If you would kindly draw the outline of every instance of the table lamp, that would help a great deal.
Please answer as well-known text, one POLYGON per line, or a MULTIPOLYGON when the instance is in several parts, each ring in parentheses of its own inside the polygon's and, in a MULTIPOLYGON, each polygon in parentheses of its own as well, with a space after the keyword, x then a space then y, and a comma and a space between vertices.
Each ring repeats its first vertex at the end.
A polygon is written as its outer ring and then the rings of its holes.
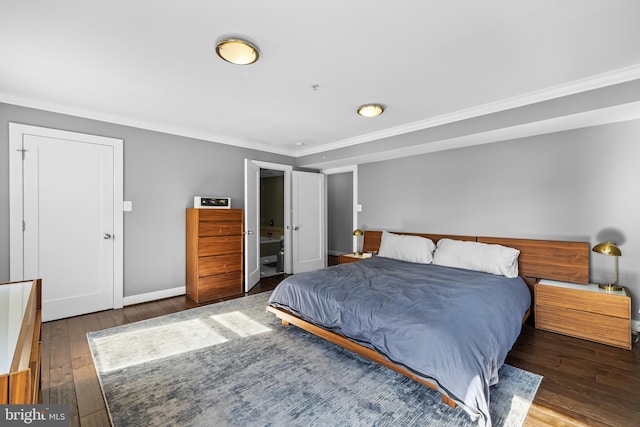
POLYGON ((594 246, 592 251, 598 253, 615 257, 614 258, 614 278, 612 283, 606 284, 599 284, 600 288, 610 291, 618 291, 622 290, 622 287, 618 286, 618 257, 621 256, 621 252, 615 243, 611 242, 601 243, 594 246))
POLYGON ((362 254, 362 244, 363 236, 364 234, 362 230, 358 229, 357 229, 353 231, 353 236, 355 236, 357 240, 356 241, 356 250, 355 254, 362 254))

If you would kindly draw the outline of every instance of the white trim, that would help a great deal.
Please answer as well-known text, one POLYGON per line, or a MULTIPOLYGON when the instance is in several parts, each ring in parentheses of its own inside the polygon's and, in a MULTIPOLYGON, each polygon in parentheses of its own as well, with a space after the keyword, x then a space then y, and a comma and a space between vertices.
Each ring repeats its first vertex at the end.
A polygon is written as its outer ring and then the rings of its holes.
POLYGON ((276 147, 269 145, 257 143, 231 136, 222 134, 215 134, 178 126, 170 126, 163 123, 157 123, 149 121, 138 120, 117 115, 103 113, 81 108, 75 108, 32 98, 22 97, 8 94, 0 92, 0 102, 30 108, 45 110, 51 112, 85 118, 104 122, 175 135, 207 141, 277 154, 290 156, 294 156, 293 151, 276 147))
POLYGON ((365 154, 355 154, 351 157, 343 157, 339 159, 322 160, 314 163, 298 165, 307 168, 339 168, 344 164, 361 164, 395 159, 405 157, 453 149, 521 138, 544 134, 631 120, 640 119, 640 101, 579 113, 508 127, 446 139, 365 154))
POLYGON ((22 161, 17 150, 22 148, 23 136, 25 134, 64 139, 83 139, 89 142, 109 146, 113 149, 114 174, 113 183, 114 192, 113 199, 113 216, 114 220, 113 237, 114 250, 113 301, 113 308, 122 308, 124 289, 123 283, 124 245, 123 206, 124 175, 123 171, 124 153, 123 146, 125 142, 121 139, 22 124, 9 122, 10 190, 9 198, 10 210, 10 280, 24 280, 24 255, 22 225, 23 216, 22 193, 23 180, 22 161))
POLYGON ((9 193, 9 206, 10 210, 9 223, 10 221, 9 240, 10 245, 9 254, 9 281, 16 281, 24 280, 24 252, 23 231, 20 223, 24 217, 23 210, 22 190, 23 184, 22 160, 17 159, 20 155, 17 151, 22 149, 23 143, 23 127, 14 123, 9 123, 9 182, 10 186, 9 193))
POLYGON ((125 306, 169 298, 186 294, 186 290, 185 286, 181 286, 174 288, 130 296, 124 297, 124 304, 125 306))
POLYGON ((391 137, 486 115, 571 95, 614 85, 634 80, 640 78, 640 63, 639 64, 578 80, 518 96, 503 99, 478 106, 391 128, 384 129, 380 131, 342 140, 296 152, 293 156, 298 157, 315 154, 391 137))
POLYGON ((281 164, 262 161, 255 160, 251 160, 254 164, 258 165, 260 168, 267 169, 286 171, 290 171, 294 170, 292 165, 281 164))
POLYGON ((380 131, 338 141, 305 150, 281 148, 249 141, 227 135, 199 131, 183 127, 166 126, 166 124, 140 120, 52 103, 39 99, 0 93, 0 102, 96 120, 208 141, 289 156, 296 158, 398 135, 501 111, 574 94, 627 82, 640 78, 640 64, 635 64, 630 66, 514 97, 508 98, 428 119, 380 131))

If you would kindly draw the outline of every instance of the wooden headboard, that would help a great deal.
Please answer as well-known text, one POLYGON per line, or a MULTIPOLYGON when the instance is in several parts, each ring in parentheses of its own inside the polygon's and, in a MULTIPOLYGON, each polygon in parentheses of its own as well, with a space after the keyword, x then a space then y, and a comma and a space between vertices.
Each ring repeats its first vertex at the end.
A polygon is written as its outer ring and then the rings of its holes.
MULTIPOLYGON (((526 239, 489 237, 463 236, 421 233, 395 232, 395 234, 412 235, 430 238, 435 243, 442 238, 471 241, 490 244, 499 244, 520 250, 519 260, 519 274, 530 283, 538 279, 546 279, 585 284, 589 283, 589 250, 590 246, 588 242, 578 242, 526 239)), ((372 230, 367 230, 364 235, 363 252, 379 251, 382 231, 372 230)))

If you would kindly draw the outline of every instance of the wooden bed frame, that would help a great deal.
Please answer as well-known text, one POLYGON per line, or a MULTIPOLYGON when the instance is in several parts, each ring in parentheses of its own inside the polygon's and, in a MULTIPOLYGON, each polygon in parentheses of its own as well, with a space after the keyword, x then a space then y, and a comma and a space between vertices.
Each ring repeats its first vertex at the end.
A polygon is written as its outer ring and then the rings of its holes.
MULTIPOLYGON (((533 286, 539 279, 545 279, 587 284, 589 277, 589 242, 575 242, 506 238, 465 236, 400 232, 393 232, 399 234, 426 237, 430 239, 435 243, 442 238, 471 241, 490 244, 498 244, 518 249, 520 253, 518 260, 519 264, 519 274, 526 282, 533 294, 533 286)), ((267 310, 273 313, 282 320, 284 327, 292 324, 335 344, 360 355, 410 378, 415 381, 440 392, 436 385, 414 374, 402 366, 392 363, 384 356, 374 350, 353 342, 339 334, 324 329, 302 319, 283 309, 267 306, 267 310)), ((382 231, 365 231, 363 247, 363 252, 371 252, 378 251, 381 241, 382 231)), ((450 407, 455 407, 456 403, 446 395, 442 393, 442 401, 450 407)), ((523 324, 531 312, 530 307, 523 319, 523 324)))

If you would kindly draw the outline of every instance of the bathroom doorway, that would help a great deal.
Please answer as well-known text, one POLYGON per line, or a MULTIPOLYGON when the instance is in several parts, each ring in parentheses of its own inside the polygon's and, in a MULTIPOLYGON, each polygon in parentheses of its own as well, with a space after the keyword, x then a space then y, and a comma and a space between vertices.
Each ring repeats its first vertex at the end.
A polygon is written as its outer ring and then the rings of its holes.
POLYGON ((260 206, 259 210, 260 232, 259 248, 260 252, 260 277, 267 277, 285 273, 285 247, 284 243, 285 217, 285 198, 284 171, 271 169, 260 168, 260 206))

